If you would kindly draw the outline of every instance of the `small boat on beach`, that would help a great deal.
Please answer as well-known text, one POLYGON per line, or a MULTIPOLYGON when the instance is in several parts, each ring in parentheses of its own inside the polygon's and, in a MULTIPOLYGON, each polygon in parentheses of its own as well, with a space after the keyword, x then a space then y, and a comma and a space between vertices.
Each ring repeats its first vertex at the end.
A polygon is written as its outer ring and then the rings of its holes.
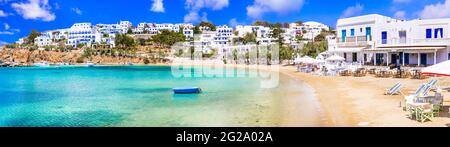
POLYGON ((202 92, 201 88, 197 87, 181 87, 177 88, 173 88, 174 93, 177 94, 189 94, 196 93, 200 93, 202 92))
POLYGON ((91 62, 87 62, 85 65, 88 67, 92 67, 96 66, 96 64, 91 62))
POLYGON ((49 67, 50 66, 48 62, 44 61, 41 62, 33 63, 33 66, 40 67, 49 67))

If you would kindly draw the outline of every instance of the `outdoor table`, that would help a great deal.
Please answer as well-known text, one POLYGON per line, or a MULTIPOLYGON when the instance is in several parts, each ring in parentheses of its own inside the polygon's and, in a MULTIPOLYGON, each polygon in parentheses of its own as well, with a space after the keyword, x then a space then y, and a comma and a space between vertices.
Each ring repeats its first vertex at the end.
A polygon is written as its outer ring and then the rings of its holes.
POLYGON ((376 68, 372 68, 370 69, 369 70, 369 74, 375 74, 376 68))
POLYGON ((412 72, 413 72, 412 75, 412 79, 422 79, 423 77, 421 72, 420 71, 422 70, 417 69, 413 69, 412 72))

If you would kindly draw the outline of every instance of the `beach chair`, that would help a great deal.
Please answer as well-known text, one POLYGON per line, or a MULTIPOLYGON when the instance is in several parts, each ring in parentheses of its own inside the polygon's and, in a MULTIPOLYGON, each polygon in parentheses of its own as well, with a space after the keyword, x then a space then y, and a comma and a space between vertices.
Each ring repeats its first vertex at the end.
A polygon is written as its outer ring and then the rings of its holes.
POLYGON ((402 84, 398 83, 396 84, 392 87, 389 89, 387 89, 385 95, 392 95, 399 94, 402 86, 402 84))
POLYGON ((418 115, 419 113, 417 120, 421 122, 422 123, 428 120, 432 121, 433 117, 434 119, 433 105, 431 104, 427 105, 422 106, 424 107, 419 107, 418 110, 418 115))
POLYGON ((422 84, 415 92, 410 94, 410 95, 404 97, 404 101, 405 105, 403 109, 406 111, 410 110, 409 108, 409 104, 414 103, 417 99, 418 97, 422 92, 426 86, 426 84, 422 84))
POLYGON ((427 84, 430 85, 431 90, 436 90, 437 88, 437 84, 438 80, 434 79, 433 79, 427 84))

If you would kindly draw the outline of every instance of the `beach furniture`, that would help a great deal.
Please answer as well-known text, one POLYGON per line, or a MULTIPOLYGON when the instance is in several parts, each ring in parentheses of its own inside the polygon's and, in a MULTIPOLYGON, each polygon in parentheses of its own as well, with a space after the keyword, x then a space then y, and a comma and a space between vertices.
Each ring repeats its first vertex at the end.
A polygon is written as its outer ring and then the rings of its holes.
POLYGON ((402 84, 398 83, 396 84, 392 87, 386 91, 385 95, 392 95, 399 94, 402 86, 402 84))
POLYGON ((197 93, 201 93, 202 89, 201 91, 201 88, 197 87, 181 87, 179 88, 173 88, 174 93, 177 94, 188 94, 197 93))
POLYGON ((418 107, 417 108, 418 118, 417 120, 423 123, 424 122, 428 120, 432 121, 433 117, 434 119, 433 105, 431 104, 424 104, 418 107))
POLYGON ((421 94, 424 89, 426 85, 424 84, 422 84, 414 93, 410 93, 410 95, 404 97, 405 106, 404 109, 406 111, 411 110, 408 108, 410 104, 415 103, 415 100, 416 102, 418 96, 421 94))
POLYGON ((433 79, 427 84, 430 85, 431 90, 435 91, 437 88, 437 84, 438 80, 434 79, 433 79))

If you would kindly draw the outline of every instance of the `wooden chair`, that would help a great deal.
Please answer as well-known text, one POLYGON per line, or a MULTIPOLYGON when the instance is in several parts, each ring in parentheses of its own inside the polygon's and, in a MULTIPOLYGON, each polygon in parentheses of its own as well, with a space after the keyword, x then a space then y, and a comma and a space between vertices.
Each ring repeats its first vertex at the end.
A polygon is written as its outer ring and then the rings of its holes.
POLYGON ((418 116, 418 121, 422 122, 422 123, 428 120, 430 121, 434 118, 433 105, 431 104, 427 105, 425 105, 421 107, 418 107, 417 110, 419 115, 418 116))

